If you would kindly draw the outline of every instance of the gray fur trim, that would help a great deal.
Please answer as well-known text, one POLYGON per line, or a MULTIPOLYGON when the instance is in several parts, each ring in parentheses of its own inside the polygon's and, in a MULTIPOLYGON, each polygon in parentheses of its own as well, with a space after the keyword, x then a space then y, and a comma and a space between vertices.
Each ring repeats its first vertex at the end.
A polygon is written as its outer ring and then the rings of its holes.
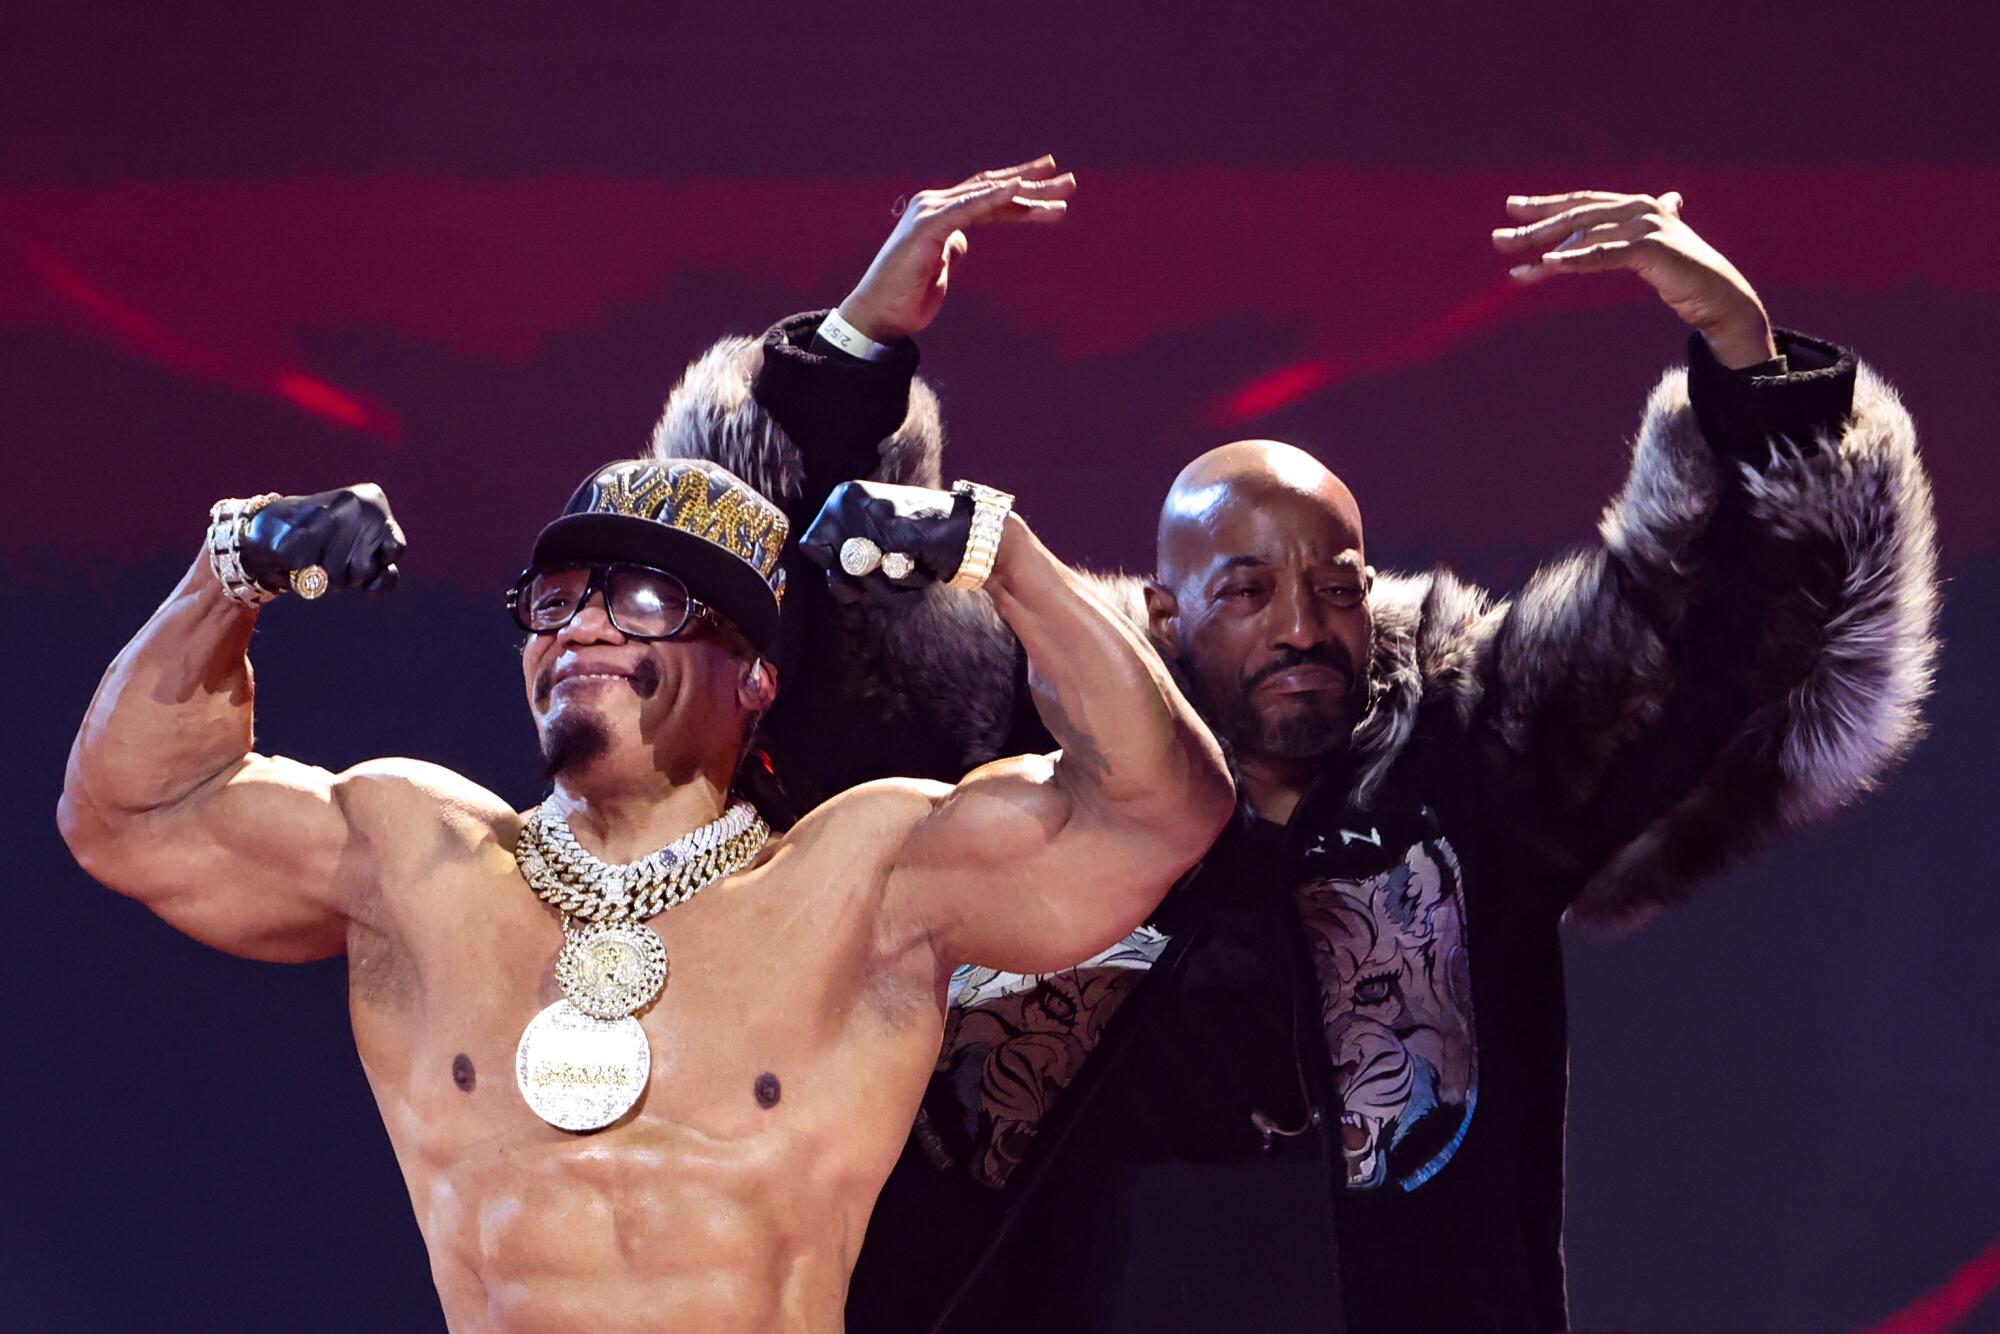
MULTIPOLYGON (((691 363, 671 391, 651 435, 650 452, 656 458, 697 458, 715 461, 790 511, 801 500, 805 467, 798 447, 755 399, 750 388, 763 361, 764 347, 759 339, 725 335, 691 363)), ((868 480, 938 488, 944 439, 941 414, 936 394, 919 378, 911 383, 908 411, 900 428, 880 444, 880 463, 868 480)))
MULTIPOLYGON (((1917 457, 1913 425, 1894 393, 1864 366, 1857 377, 1853 411, 1839 440, 1811 452, 1781 448, 1768 468, 1742 472, 1754 519, 1774 538, 1830 553, 1838 576, 1830 603, 1801 593, 1774 614, 1774 635, 1800 641, 1781 643, 1773 661, 1801 665, 1759 691, 1771 701, 1750 718, 1697 787, 1600 867, 1572 906, 1572 917, 1597 929, 1628 930, 1690 895, 1698 884, 1779 831, 1823 817, 1875 786, 1920 734, 1919 705, 1930 686, 1935 656, 1936 552, 1930 488, 1917 457)), ((1693 427, 1682 375, 1670 375, 1654 396, 1628 492, 1607 516, 1606 543, 1618 532, 1631 549, 1676 550, 1685 542, 1683 516, 1703 502, 1705 483, 1692 482, 1686 507, 1674 502, 1674 483, 1649 466, 1644 440, 1685 441, 1693 427)))
POLYGON ((921 377, 911 380, 909 403, 904 423, 880 445, 881 463, 871 480, 931 488, 942 488, 941 460, 944 444, 944 430, 938 396, 921 377))
MULTIPOLYGON (((1779 600, 1767 622, 1772 637, 1807 636, 1768 655, 1792 674, 1759 683, 1766 704, 1747 721, 1696 786, 1598 868, 1572 907, 1574 917, 1595 927, 1628 928, 1690 895, 1698 885, 1778 831, 1820 818, 1874 786, 1919 734, 1918 706, 1929 687, 1935 650, 1935 539, 1929 486, 1916 456, 1914 429, 1894 394, 1864 367, 1857 380, 1854 411, 1841 439, 1814 453, 1784 452, 1766 469, 1744 474, 1754 521, 1776 542, 1830 554, 1840 573, 1834 602, 1824 606, 1803 589, 1779 600)), ((1518 753, 1536 745, 1520 702, 1546 698, 1553 686, 1571 686, 1576 663, 1533 651, 1538 644, 1589 645, 1584 660, 1616 665, 1617 676, 1584 693, 1602 714, 1575 720, 1590 735, 1563 790, 1564 800, 1584 802, 1608 755, 1655 723, 1673 684, 1669 651, 1658 624, 1631 606, 1614 577, 1638 579, 1670 620, 1694 579, 1729 576, 1701 570, 1693 546, 1714 513, 1725 479, 1688 406, 1685 371, 1674 371, 1653 392, 1635 442, 1630 479, 1600 521, 1603 544, 1542 569, 1517 598, 1499 602, 1445 571, 1379 577, 1374 590, 1369 706, 1353 737, 1354 801, 1372 801, 1426 716, 1439 716, 1462 734, 1492 681, 1505 682, 1491 721, 1503 743, 1518 753)), ((1105 601, 1143 631, 1147 623, 1141 578, 1107 575, 1094 580, 1105 601)))
POLYGON ((1363 806, 1372 800, 1414 733, 1424 707, 1447 708, 1463 727, 1479 694, 1473 669, 1482 645, 1489 640, 1494 619, 1487 593, 1442 569, 1414 575, 1380 574, 1375 583, 1370 601, 1373 639, 1369 676, 1370 702, 1351 742, 1355 767, 1352 800, 1363 806))
POLYGON ((1932 686, 1937 645, 1936 539, 1931 488, 1916 453, 1914 426, 1894 391, 1863 366, 1856 381, 1854 413, 1842 438, 1808 454, 1788 449, 1762 472, 1745 471, 1744 481, 1758 518, 1788 538, 1836 546, 1844 576, 1833 604, 1824 608, 1813 669, 1789 691, 1780 757, 1785 786, 1780 816, 1791 827, 1818 819, 1872 788, 1922 733, 1919 705, 1932 686))
POLYGON ((796 505, 803 491, 804 469, 798 449, 751 395, 751 384, 764 356, 760 340, 726 335, 690 364, 669 394, 651 436, 650 451, 653 457, 706 459, 722 466, 788 511, 796 505))
POLYGON ((1678 368, 1665 375, 1649 397, 1625 487, 1600 518, 1599 529, 1606 550, 1636 568, 1663 569, 1670 567, 1702 531, 1720 495, 1723 480, 1717 459, 1701 435, 1688 400, 1687 370, 1678 368))

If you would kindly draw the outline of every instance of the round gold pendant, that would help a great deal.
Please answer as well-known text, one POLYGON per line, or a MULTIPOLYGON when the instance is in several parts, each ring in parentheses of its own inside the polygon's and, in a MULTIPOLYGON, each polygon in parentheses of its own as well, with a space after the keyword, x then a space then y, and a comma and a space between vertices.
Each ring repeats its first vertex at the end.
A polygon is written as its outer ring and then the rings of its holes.
POLYGON ((606 1127, 626 1115, 644 1091, 650 1074, 650 1048, 640 1021, 628 1016, 612 1020, 591 1018, 563 1000, 543 1009, 524 1031, 517 1050, 516 1081, 526 1102, 539 1117, 563 1130, 582 1132, 606 1127))
POLYGON ((576 1009, 593 1018, 608 1020, 628 1016, 650 1004, 664 986, 668 973, 667 949, 654 931, 640 923, 613 921, 592 923, 574 931, 559 954, 554 970, 564 996, 576 1009))

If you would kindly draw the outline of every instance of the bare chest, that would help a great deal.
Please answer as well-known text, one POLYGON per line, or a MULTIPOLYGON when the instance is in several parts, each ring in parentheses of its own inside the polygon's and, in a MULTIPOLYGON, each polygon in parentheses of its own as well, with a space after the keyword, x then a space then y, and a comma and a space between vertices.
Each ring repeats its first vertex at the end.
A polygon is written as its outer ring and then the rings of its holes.
POLYGON ((475 1146, 561 1149, 626 1141, 677 1144, 676 1153, 654 1159, 663 1168, 773 1171, 780 1156, 817 1144, 838 1159, 874 1159, 884 1150, 863 1127, 881 1126, 890 1157, 936 1049, 941 1020, 921 1004, 923 979, 900 977, 873 952, 868 887, 762 868, 727 879, 646 924, 665 948, 666 978, 654 1001, 635 1016, 648 1068, 631 1111, 593 1135, 571 1135, 539 1118, 518 1084, 523 1034, 562 997, 555 966, 564 941, 560 918, 529 891, 505 856, 438 881, 412 900, 398 944, 364 943, 352 955, 351 1013, 360 1054, 412 1188, 464 1161, 475 1146))

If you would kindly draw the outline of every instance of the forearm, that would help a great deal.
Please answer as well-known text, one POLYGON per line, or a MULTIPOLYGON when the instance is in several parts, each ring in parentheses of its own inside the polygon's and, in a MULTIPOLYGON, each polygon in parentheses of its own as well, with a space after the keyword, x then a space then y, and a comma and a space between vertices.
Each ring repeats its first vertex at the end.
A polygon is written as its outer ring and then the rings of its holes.
MULTIPOLYGON (((901 342, 887 359, 872 362, 849 356, 814 340, 824 312, 812 312, 785 319, 764 334, 762 362, 752 382, 753 397, 799 451, 804 486, 793 517, 801 520, 815 513, 833 486, 849 478, 877 476, 882 469, 881 443, 898 433, 908 415, 918 356, 914 343, 901 342)), ((885 480, 913 481, 921 478, 894 474, 885 480)))
POLYGON ((110 665, 91 702, 71 752, 64 790, 65 828, 86 814, 100 820, 176 804, 248 755, 252 744, 252 686, 246 650, 257 612, 226 597, 204 558, 198 559, 170 596, 110 665))
POLYGON ((1689 339, 1689 404, 1707 444, 1718 456, 1762 469, 1771 463, 1773 442, 1784 441, 1793 449, 1806 450, 1837 439, 1853 407, 1857 367, 1854 356, 1840 347, 1784 330, 1772 340, 1773 356, 1755 364, 1731 366, 1700 336, 1689 339))
POLYGON ((1136 629, 1097 599, 1086 579, 1054 557, 1017 515, 1010 515, 994 569, 986 584, 996 608, 1025 648, 1038 710, 1063 752, 1057 772, 1066 789, 1082 804, 1125 820, 1170 829, 1202 824, 1189 811, 1216 811, 1218 824, 1234 801, 1220 749, 1176 687, 1162 662, 1136 629))

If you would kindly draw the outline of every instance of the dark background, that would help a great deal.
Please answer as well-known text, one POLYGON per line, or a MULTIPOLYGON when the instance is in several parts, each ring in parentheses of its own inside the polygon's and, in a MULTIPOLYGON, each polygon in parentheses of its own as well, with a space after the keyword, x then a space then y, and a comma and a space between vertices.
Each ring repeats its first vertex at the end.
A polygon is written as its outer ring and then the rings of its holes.
POLYGON ((1485 240, 1504 193, 1600 186, 1686 193, 1688 218, 1748 272, 1779 321, 1856 346, 1906 394, 1938 487, 1949 583, 1933 733, 1883 793, 1625 943, 1574 942, 1569 1256, 1577 1324, 1653 1331, 2000 1330, 1996 853, 1987 810, 2000 641, 1992 348, 2000 339, 2000 94, 1988 68, 2000 25, 1983 5, 1355 6, 933 5, 560 7, 25 5, 0 8, 0 433, 6 462, 0 588, 11 678, 5 794, 15 822, 0 954, 6 1054, 0 1329, 437 1329, 421 1242, 346 1032, 342 965, 261 966, 203 950, 84 878, 51 823, 65 749, 99 671, 185 567, 215 497, 380 480, 412 539, 398 595, 275 607, 258 635, 260 745, 328 765, 402 752, 454 765, 524 805, 538 795, 511 634, 496 600, 536 526, 595 463, 636 450, 678 369, 712 337, 840 298, 890 225, 897 195, 1052 148, 1083 182, 1061 228, 980 235, 926 352, 963 473, 1009 488, 1059 551, 1089 564, 1144 566, 1156 502, 1185 458, 1230 436, 1272 434, 1313 448, 1355 485, 1381 566, 1437 561, 1506 587, 1552 550, 1588 539, 1651 381, 1680 354, 1678 326, 1636 281, 1614 276, 1514 292, 1485 240))

